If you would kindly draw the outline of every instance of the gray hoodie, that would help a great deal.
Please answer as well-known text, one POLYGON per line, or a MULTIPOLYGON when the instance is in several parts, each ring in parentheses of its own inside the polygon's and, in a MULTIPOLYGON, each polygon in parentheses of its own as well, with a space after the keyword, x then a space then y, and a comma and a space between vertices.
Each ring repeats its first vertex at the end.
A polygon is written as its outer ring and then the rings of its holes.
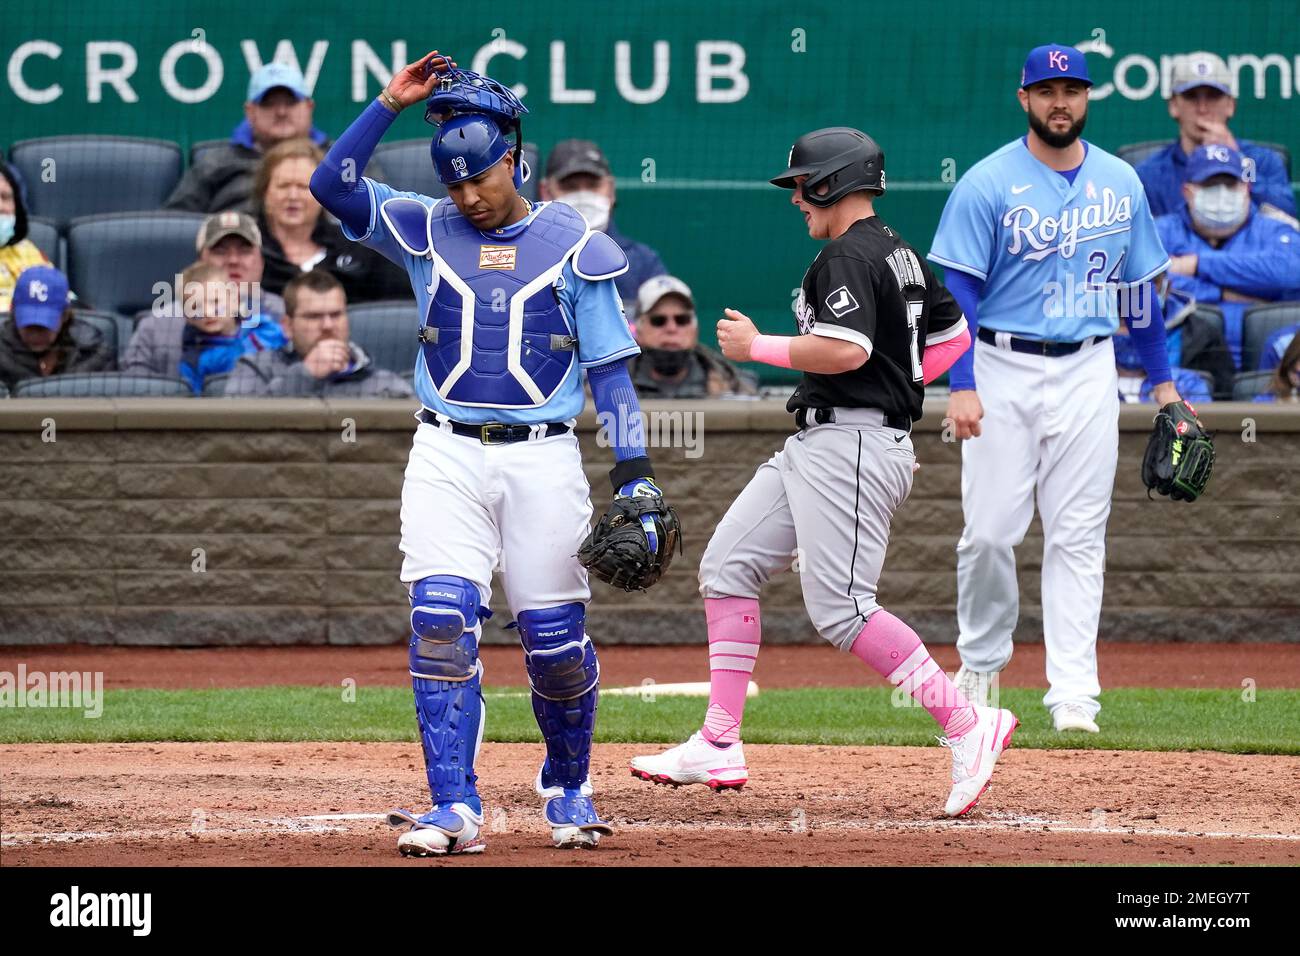
POLYGON ((391 371, 376 367, 365 352, 356 343, 349 342, 353 366, 347 371, 322 379, 315 378, 308 372, 302 359, 290 348, 246 354, 240 359, 227 382, 224 395, 237 397, 414 398, 414 392, 409 382, 391 371))

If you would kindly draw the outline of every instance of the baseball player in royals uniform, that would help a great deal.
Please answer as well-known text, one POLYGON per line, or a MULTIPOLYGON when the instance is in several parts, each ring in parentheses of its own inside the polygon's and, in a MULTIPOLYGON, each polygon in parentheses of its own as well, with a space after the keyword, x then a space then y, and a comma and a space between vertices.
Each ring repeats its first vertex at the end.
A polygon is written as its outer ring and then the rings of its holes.
POLYGON ((632 775, 660 784, 704 784, 714 789, 743 787, 748 778, 740 732, 746 690, 760 643, 759 591, 773 574, 788 569, 795 554, 807 610, 819 633, 840 650, 851 652, 895 686, 902 687, 941 724, 952 752, 952 789, 944 811, 960 817, 975 806, 1018 722, 1010 711, 971 705, 951 683, 911 628, 877 603, 877 583, 886 551, 892 515, 910 493, 915 461, 909 431, 921 414, 924 383, 940 375, 970 342, 958 305, 910 245, 874 214, 873 201, 885 191, 884 154, 859 130, 837 127, 809 132, 793 145, 786 170, 770 182, 789 190, 813 238, 829 240, 805 274, 795 308, 797 336, 760 335, 745 314, 729 309, 717 329, 723 353, 734 361, 756 360, 805 373, 788 404, 799 430, 757 472, 719 524, 700 564, 699 578, 708 626, 711 692, 703 727, 683 744, 660 755, 633 758, 632 775))
POLYGON ((1152 281, 1168 267, 1140 180, 1130 165, 1079 138, 1087 117, 1089 80, 1084 54, 1073 48, 1054 44, 1033 49, 1024 66, 1018 98, 1028 117, 1029 131, 976 164, 959 180, 944 209, 929 258, 946 269, 946 281, 973 329, 973 347, 952 367, 949 414, 962 445, 962 490, 965 527, 958 544, 959 686, 970 700, 986 701, 992 677, 1009 662, 1018 611, 1018 585, 1013 548, 1021 542, 1037 505, 1043 524, 1042 607, 1049 690, 1044 700, 1058 730, 1098 731, 1096 641, 1102 594, 1105 536, 1118 455, 1117 358, 1110 337, 1124 317, 1161 405, 1181 401, 1171 380, 1162 314, 1152 281))
MULTIPOLYGON (((612 830, 594 810, 588 773, 599 673, 595 649, 583 629, 589 595, 587 572, 575 556, 587 533, 592 509, 573 424, 585 401, 579 370, 587 370, 597 408, 621 421, 637 421, 638 406, 624 360, 639 352, 624 321, 614 279, 628 267, 620 248, 564 203, 529 204, 521 195, 519 115, 527 111, 508 89, 440 57, 435 52, 404 68, 336 142, 311 180, 312 193, 342 222, 347 234, 406 268, 418 300, 419 328, 414 387, 423 404, 402 491, 401 580, 408 586, 412 611, 409 661, 432 808, 427 814, 393 811, 389 823, 405 830, 397 844, 407 856, 481 852, 484 815, 473 770, 484 722, 478 642, 498 567, 525 652, 534 709, 547 749, 535 783, 556 845, 591 847, 612 830), (439 201, 357 176, 399 111, 428 97, 427 117, 439 126, 431 148, 433 163, 451 198, 439 201)), ((612 480, 618 497, 657 496, 649 460, 634 435, 619 434, 612 480)))

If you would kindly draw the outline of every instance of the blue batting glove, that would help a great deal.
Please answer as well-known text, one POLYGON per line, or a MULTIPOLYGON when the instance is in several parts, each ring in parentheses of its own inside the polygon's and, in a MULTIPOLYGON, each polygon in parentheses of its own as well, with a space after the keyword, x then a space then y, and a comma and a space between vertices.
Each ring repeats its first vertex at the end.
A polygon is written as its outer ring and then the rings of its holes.
MULTIPOLYGON (((621 486, 616 493, 616 497, 662 497, 662 492, 650 478, 638 478, 621 486)), ((653 552, 658 553, 658 542, 654 519, 649 515, 642 515, 640 519, 643 529, 646 534, 649 548, 653 552)))

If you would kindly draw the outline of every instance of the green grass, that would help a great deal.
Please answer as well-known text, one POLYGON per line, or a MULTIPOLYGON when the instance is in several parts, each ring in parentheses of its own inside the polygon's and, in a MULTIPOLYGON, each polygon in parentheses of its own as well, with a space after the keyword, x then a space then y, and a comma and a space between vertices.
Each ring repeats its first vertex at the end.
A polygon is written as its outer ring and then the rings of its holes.
MULTIPOLYGON (((166 690, 132 689, 105 692, 102 717, 88 720, 81 710, 0 707, 0 743, 171 741, 415 741, 412 694, 405 688, 357 688, 354 702, 345 702, 340 688, 262 687, 245 689, 166 690)), ((1041 704, 1042 690, 1018 689, 1003 691, 1003 702, 1023 719, 1015 740, 1018 747, 1159 750, 1213 750, 1237 753, 1300 754, 1300 690, 1264 690, 1250 703, 1236 690, 1152 689, 1113 689, 1102 694, 1101 735, 1056 735, 1041 704)), ((745 742, 841 745, 933 745, 937 728, 921 708, 893 706, 889 688, 767 690, 748 704, 745 717, 745 742)), ((600 704, 597 740, 605 742, 679 742, 699 727, 705 705, 701 698, 662 698, 652 702, 633 697, 605 697, 600 704)), ((486 740, 526 743, 540 739, 527 698, 516 688, 488 688, 486 740)))

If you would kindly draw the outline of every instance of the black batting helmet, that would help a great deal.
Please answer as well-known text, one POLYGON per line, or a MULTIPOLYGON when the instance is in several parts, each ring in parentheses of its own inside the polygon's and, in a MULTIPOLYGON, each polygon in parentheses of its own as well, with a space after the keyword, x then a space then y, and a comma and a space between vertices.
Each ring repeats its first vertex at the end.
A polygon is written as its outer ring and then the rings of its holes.
POLYGON ((794 143, 788 159, 789 168, 769 182, 781 188, 794 189, 797 176, 807 176, 803 190, 803 198, 811 205, 824 208, 830 206, 851 192, 868 189, 883 193, 885 189, 884 154, 878 145, 865 133, 849 127, 830 127, 807 133, 794 143), (829 189, 822 195, 818 195, 817 190, 824 183, 829 189))

